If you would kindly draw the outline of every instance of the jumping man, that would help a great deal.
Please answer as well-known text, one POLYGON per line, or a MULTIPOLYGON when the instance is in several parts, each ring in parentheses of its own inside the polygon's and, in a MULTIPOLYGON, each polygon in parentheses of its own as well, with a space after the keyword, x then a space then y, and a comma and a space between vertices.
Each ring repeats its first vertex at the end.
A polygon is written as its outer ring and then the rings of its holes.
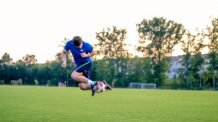
MULTIPOLYGON (((77 67, 76 68, 72 73, 71 75, 72 79, 78 82, 81 90, 92 90, 92 96, 94 96, 96 90, 97 82, 89 79, 90 70, 91 70, 93 62, 91 57, 94 55, 93 46, 90 44, 82 40, 83 39, 79 36, 75 36, 72 40, 68 41, 64 47, 64 49, 62 53, 62 61, 63 59, 62 67, 65 68, 66 68, 67 64, 66 63, 66 55, 69 50, 72 54, 74 59, 74 61, 77 67)), ((112 89, 109 84, 108 84, 105 82, 106 89, 112 90, 112 89)))

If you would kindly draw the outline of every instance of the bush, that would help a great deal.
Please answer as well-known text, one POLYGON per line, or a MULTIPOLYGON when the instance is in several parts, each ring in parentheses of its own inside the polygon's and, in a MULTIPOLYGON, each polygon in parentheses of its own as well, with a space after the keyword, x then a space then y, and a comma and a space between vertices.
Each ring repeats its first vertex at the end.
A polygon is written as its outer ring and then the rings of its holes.
POLYGON ((0 84, 4 84, 6 82, 4 80, 0 80, 0 84))
POLYGON ((169 80, 166 80, 162 86, 159 88, 168 89, 178 89, 180 86, 180 82, 179 81, 174 79, 173 80, 167 79, 169 80))
POLYGON ((47 86, 51 86, 52 84, 53 83, 49 80, 47 80, 47 86))

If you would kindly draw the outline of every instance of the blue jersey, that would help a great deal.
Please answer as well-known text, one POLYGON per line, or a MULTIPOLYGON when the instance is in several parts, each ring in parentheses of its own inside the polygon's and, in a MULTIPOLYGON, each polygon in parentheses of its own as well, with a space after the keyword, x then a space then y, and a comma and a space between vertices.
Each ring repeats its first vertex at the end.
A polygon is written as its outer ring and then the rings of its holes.
POLYGON ((81 57, 82 52, 83 53, 87 53, 85 54, 90 53, 94 50, 93 49, 92 45, 89 44, 89 43, 82 41, 82 48, 79 48, 74 45, 72 40, 71 40, 67 42, 64 48, 67 52, 68 51, 70 50, 73 56, 75 62, 77 66, 79 66, 83 64, 88 62, 92 62, 92 61, 91 57, 87 57, 85 58, 81 57))

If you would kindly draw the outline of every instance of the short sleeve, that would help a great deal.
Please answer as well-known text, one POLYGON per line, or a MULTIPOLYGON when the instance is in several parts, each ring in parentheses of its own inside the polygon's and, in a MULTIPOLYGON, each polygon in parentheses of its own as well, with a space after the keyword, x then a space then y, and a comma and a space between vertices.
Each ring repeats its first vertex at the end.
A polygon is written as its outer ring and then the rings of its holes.
POLYGON ((89 50, 87 51, 92 52, 93 50, 93 46, 90 44, 88 44, 89 46, 88 45, 89 49, 88 47, 89 50))
POLYGON ((70 48, 69 43, 68 41, 64 47, 65 50, 68 51, 69 51, 70 48))

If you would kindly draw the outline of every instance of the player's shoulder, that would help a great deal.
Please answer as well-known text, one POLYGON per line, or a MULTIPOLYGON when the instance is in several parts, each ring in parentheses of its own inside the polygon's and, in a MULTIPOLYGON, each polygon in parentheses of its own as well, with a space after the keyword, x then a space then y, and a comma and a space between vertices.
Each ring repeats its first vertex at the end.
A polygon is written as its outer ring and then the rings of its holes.
POLYGON ((85 41, 83 41, 83 44, 86 46, 90 47, 91 45, 91 47, 93 46, 89 43, 85 41))
POLYGON ((73 41, 71 40, 70 40, 66 42, 66 45, 71 46, 73 45, 73 41))
POLYGON ((66 44, 70 44, 74 42, 71 40, 68 40, 66 43, 66 44))

